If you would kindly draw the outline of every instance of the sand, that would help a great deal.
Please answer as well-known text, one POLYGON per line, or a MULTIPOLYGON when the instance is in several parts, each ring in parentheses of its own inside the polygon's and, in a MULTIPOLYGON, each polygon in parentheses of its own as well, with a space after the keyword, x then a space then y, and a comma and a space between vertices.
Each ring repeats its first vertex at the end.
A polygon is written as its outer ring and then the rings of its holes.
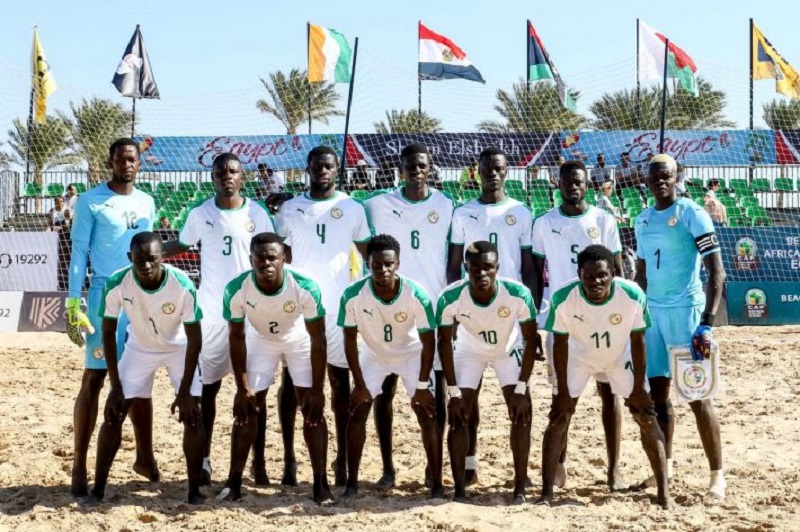
MULTIPOLYGON (((185 477, 181 446, 182 428, 169 413, 171 392, 165 372, 158 375, 154 392, 156 450, 163 481, 151 485, 130 471, 134 455, 132 428, 126 422, 122 447, 112 470, 106 502, 94 507, 83 505, 68 494, 72 456, 72 410, 82 371, 82 354, 61 334, 0 334, 0 518, 0 530, 88 530, 121 531, 175 529, 198 530, 424 530, 473 531, 496 530, 800 530, 800 419, 796 399, 800 394, 800 327, 725 327, 714 331, 724 353, 723 376, 727 393, 715 403, 721 423, 729 493, 724 503, 703 500, 708 480, 708 468, 688 405, 678 405, 675 444, 676 477, 671 487, 678 509, 668 513, 653 505, 654 490, 610 494, 605 486, 605 454, 600 418, 600 402, 592 388, 585 391, 572 425, 570 440, 570 476, 566 489, 556 491, 557 503, 552 509, 532 505, 508 506, 512 471, 507 438, 509 426, 495 378, 488 372, 481 398, 480 485, 472 487, 470 504, 427 500, 423 485, 424 455, 405 392, 399 392, 395 402, 395 457, 399 486, 387 492, 373 487, 381 472, 377 441, 370 421, 361 474, 361 494, 353 500, 340 500, 340 507, 321 509, 310 500, 310 468, 299 431, 297 441, 299 487, 254 487, 248 477, 245 481, 247 495, 240 503, 216 503, 210 490, 208 504, 192 507, 185 503, 185 477)), ((528 492, 530 502, 539 496, 541 441, 549 395, 542 366, 537 364, 532 380, 534 392, 534 421, 529 472, 536 486, 528 492)), ((212 458, 216 491, 227 473, 233 384, 229 378, 223 385, 212 458)), ((639 482, 650 474, 634 421, 626 414, 620 465, 628 483, 639 482)), ((275 410, 275 389, 268 396, 267 468, 273 482, 280 480, 282 448, 275 410)), ((89 464, 93 471, 96 442, 90 447, 89 464)), ((445 462, 445 483, 450 484, 449 463, 445 462)))

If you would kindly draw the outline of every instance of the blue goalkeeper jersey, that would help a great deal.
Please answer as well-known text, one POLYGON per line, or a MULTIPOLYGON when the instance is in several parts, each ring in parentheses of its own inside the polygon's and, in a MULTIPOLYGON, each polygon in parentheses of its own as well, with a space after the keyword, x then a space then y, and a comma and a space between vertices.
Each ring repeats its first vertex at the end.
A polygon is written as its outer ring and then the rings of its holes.
POLYGON ((106 182, 91 189, 79 197, 74 213, 71 233, 72 251, 69 272, 69 297, 80 297, 87 272, 88 260, 91 256, 92 284, 101 283, 114 272, 130 264, 127 255, 132 237, 138 233, 152 230, 156 212, 154 201, 148 194, 134 188, 133 192, 128 195, 117 194, 109 188, 106 182))
POLYGON ((668 208, 660 211, 650 206, 635 219, 635 232, 637 247, 637 257, 646 263, 647 288, 646 292, 648 303, 651 307, 687 307, 705 304, 705 299, 700 274, 702 257, 719 252, 720 248, 711 218, 704 209, 689 199, 681 198, 668 208))

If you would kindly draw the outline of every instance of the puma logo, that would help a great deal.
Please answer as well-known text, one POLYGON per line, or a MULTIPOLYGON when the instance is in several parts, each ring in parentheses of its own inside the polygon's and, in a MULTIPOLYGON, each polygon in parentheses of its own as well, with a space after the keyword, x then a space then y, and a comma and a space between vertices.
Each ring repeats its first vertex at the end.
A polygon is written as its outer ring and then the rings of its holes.
POLYGON ((471 315, 469 314, 467 314, 461 313, 460 316, 461 317, 468 319, 471 319, 471 315))
POLYGON ((364 313, 365 313, 371 316, 371 317, 375 317, 373 315, 374 310, 372 310, 362 309, 364 313))
POLYGON ((584 317, 582 316, 574 315, 573 317, 578 320, 582 322, 584 322, 584 317))
POLYGON ((254 309, 256 308, 256 305, 248 301, 246 301, 246 305, 254 309))
POLYGON ((551 227, 551 232, 559 235, 560 237, 561 235, 561 233, 562 229, 557 229, 559 230, 553 229, 551 227))
POLYGON ((305 211, 304 209, 296 208, 297 211, 304 215, 305 215, 305 211))
POLYGON ((392 212, 394 214, 399 218, 402 218, 402 212, 398 212, 398 211, 393 209, 392 212))
POLYGON ((123 297, 123 301, 126 302, 131 303, 129 304, 133 305, 133 298, 129 298, 123 297))
POLYGON ((213 221, 207 220, 204 222, 212 228, 214 228, 215 224, 215 222, 213 221))
POLYGON ((469 215, 469 218, 474 219, 476 221, 478 221, 478 216, 474 215, 469 215))
POLYGON ((648 220, 644 219, 640 221, 642 225, 648 226, 649 224, 648 220))

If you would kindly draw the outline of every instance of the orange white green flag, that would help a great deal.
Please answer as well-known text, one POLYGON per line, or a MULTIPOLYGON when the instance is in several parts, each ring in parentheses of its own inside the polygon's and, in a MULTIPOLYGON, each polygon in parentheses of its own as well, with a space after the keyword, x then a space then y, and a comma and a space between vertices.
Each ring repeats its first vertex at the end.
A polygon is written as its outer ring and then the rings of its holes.
POLYGON ((326 81, 338 83, 349 83, 351 79, 352 50, 344 35, 336 30, 316 25, 309 25, 308 41, 308 82, 319 82, 326 81))

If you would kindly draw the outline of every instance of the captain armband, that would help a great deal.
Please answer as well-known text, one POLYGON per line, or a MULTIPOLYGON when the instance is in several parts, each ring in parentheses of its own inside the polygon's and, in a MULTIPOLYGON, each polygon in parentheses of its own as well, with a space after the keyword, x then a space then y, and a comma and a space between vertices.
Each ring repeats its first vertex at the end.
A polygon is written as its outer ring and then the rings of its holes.
POLYGON ((705 255, 709 253, 720 251, 720 245, 716 233, 712 232, 698 236, 695 240, 696 247, 701 255, 705 255))

